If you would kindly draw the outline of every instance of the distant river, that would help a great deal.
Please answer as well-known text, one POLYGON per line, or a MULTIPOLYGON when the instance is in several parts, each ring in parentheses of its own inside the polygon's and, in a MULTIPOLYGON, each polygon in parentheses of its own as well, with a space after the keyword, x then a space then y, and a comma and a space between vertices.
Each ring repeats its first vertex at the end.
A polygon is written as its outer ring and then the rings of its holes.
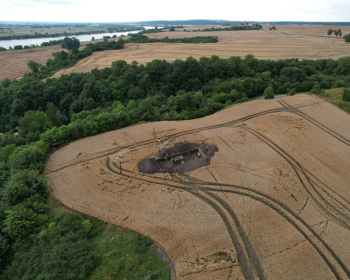
MULTIPOLYGON (((7 49, 12 46, 12 48, 16 45, 23 45, 21 46, 29 45, 29 46, 33 44, 36 45, 40 46, 42 42, 48 42, 51 40, 58 40, 63 39, 66 37, 65 36, 61 37, 54 37, 38 38, 28 39, 10 40, 6 40, 0 41, 0 47, 3 47, 7 49)), ((94 34, 88 35, 70 36, 67 37, 74 37, 78 38, 81 42, 90 41, 93 36, 96 40, 104 38, 102 37, 104 36, 108 36, 113 37, 111 36, 116 35, 118 38, 122 35, 126 35, 130 33, 134 34, 139 32, 142 30, 138 30, 136 31, 118 32, 112 33, 108 33, 94 34)), ((155 27, 147 26, 143 26, 143 28, 147 29, 151 29, 155 27)))

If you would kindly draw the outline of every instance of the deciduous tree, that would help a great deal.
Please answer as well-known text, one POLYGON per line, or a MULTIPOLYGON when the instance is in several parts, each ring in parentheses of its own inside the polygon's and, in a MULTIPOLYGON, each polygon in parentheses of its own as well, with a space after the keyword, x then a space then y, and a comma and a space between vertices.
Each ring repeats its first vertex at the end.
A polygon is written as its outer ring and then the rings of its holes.
POLYGON ((37 73, 39 71, 40 65, 40 64, 31 60, 27 63, 27 66, 31 69, 33 73, 37 73))
POLYGON ((345 101, 350 101, 350 90, 348 89, 344 89, 342 96, 342 100, 345 101))
POLYGON ((338 29, 338 34, 340 37, 341 39, 342 35, 342 30, 340 29, 338 29))
POLYGON ((70 50, 74 48, 79 49, 80 45, 80 41, 76 37, 68 38, 70 37, 65 37, 64 40, 65 49, 66 47, 69 51, 70 50))
POLYGON ((266 88, 264 92, 264 98, 267 99, 274 99, 274 94, 272 86, 270 86, 266 88))
POLYGON ((25 115, 21 118, 20 118, 18 122, 21 128, 21 130, 24 134, 31 133, 44 132, 44 131, 53 127, 52 123, 46 114, 43 112, 38 111, 38 112, 29 111, 25 113, 25 115))

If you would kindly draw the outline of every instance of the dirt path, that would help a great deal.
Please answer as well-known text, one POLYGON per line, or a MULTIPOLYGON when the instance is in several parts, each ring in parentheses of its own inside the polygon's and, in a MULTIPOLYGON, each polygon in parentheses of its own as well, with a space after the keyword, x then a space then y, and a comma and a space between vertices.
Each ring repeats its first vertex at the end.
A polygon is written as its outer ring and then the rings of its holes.
POLYGON ((48 181, 55 197, 68 207, 108 222, 134 230, 149 237, 165 249, 175 264, 178 279, 350 279, 350 245, 350 196, 349 192, 350 116, 325 101, 303 95, 276 100, 254 101, 238 105, 202 119, 183 121, 148 123, 102 134, 72 143, 51 156, 46 169, 48 181), (158 155, 158 138, 170 143, 185 142, 214 145, 219 148, 209 165, 184 174, 143 174, 138 171, 138 164, 145 159, 158 155), (123 152, 122 171, 115 157, 123 152))

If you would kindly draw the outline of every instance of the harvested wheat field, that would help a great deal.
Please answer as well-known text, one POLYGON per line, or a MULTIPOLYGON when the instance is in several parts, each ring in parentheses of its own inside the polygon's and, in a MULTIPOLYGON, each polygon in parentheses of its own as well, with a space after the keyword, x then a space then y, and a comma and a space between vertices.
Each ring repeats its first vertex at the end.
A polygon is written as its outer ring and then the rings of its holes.
MULTIPOLYGON (((350 26, 346 26, 326 25, 276 25, 277 31, 281 31, 290 34, 302 35, 319 36, 328 36, 326 32, 330 29, 335 30, 341 29, 342 31, 343 36, 350 33, 350 26)), ((271 25, 267 25, 269 26, 263 26, 264 29, 267 29, 273 26, 271 25)), ((331 37, 335 38, 335 34, 332 34, 331 37)))
MULTIPOLYGON (((165 32, 150 34, 145 34, 150 38, 163 38, 167 36, 170 38, 178 38, 200 36, 218 36, 219 43, 192 44, 148 43, 138 43, 126 44, 122 50, 113 50, 101 52, 96 52, 92 55, 80 61, 75 66, 57 72, 54 77, 58 78, 62 74, 68 74, 72 72, 88 72, 95 68, 99 68, 110 67, 112 62, 118 60, 124 60, 129 63, 136 61, 141 64, 145 64, 155 59, 165 59, 170 62, 179 59, 185 59, 190 56, 198 59, 203 56, 209 57, 213 55, 217 55, 221 58, 227 58, 233 56, 237 56, 244 57, 248 54, 252 54, 259 59, 269 59, 274 60, 291 58, 308 59, 338 59, 345 56, 350 56, 350 49, 343 39, 335 38, 321 37, 298 35, 286 35, 276 31, 270 31, 265 27, 268 30, 250 31, 228 31, 206 32, 165 32)), ((283 28, 278 26, 278 30, 283 28)), ((301 26, 303 31, 305 27, 301 26)))
POLYGON ((6 77, 10 78, 11 80, 16 79, 20 79, 26 73, 31 72, 31 70, 27 67, 27 63, 32 60, 41 64, 45 65, 47 59, 52 58, 52 53, 54 52, 61 51, 61 46, 57 45, 56 46, 44 47, 39 48, 18 50, 4 51, 0 52, 0 80, 6 77))
MULTIPOLYGON (((16 79, 18 80, 22 78, 25 73, 31 72, 31 70, 27 67, 27 63, 32 60, 43 65, 47 64, 46 63, 47 59, 53 58, 52 53, 57 52, 63 50, 60 45, 53 45, 53 46, 19 50, 3 51, 0 52, 0 80, 6 77, 10 78, 12 80, 16 79)), ((82 46, 86 44, 86 42, 82 42, 82 46)))
POLYGON ((273 100, 258 100, 238 105, 201 119, 180 121, 145 123, 87 138, 74 142, 54 153, 48 162, 46 172, 50 187, 56 197, 67 207, 110 223, 136 231, 150 238, 159 244, 169 253, 176 267, 177 279, 350 279, 350 138, 349 115, 323 100, 304 95, 273 100), (153 165, 148 170, 144 160, 149 160, 153 165), (203 164, 193 165, 202 159, 203 164), (158 145, 158 138, 163 142, 158 145), (186 172, 187 167, 193 171, 186 172))

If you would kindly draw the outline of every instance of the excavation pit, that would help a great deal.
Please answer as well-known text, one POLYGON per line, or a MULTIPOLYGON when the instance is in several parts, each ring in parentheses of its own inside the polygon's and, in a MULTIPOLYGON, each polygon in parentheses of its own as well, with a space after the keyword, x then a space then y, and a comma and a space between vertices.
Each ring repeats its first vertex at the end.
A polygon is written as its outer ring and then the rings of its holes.
POLYGON ((174 146, 163 150, 156 156, 142 161, 139 165, 139 171, 146 174, 163 173, 183 173, 192 171, 197 169, 203 166, 209 165, 211 159, 218 150, 218 148, 212 145, 183 142, 178 142, 174 144, 174 146))

